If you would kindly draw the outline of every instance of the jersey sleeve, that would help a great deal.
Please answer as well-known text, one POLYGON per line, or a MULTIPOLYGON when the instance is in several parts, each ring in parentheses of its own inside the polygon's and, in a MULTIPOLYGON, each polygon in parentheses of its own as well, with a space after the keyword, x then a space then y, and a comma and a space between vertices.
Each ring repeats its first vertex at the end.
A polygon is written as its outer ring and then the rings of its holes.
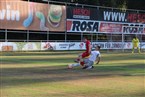
POLYGON ((134 43, 134 39, 133 38, 132 43, 134 43))
POLYGON ((102 54, 98 53, 98 57, 101 57, 101 55, 102 54))
POLYGON ((133 44, 133 40, 132 38, 132 42, 133 44))
POLYGON ((139 39, 137 39, 137 43, 139 43, 139 39))
POLYGON ((97 57, 101 57, 101 56, 100 52, 95 52, 97 57))

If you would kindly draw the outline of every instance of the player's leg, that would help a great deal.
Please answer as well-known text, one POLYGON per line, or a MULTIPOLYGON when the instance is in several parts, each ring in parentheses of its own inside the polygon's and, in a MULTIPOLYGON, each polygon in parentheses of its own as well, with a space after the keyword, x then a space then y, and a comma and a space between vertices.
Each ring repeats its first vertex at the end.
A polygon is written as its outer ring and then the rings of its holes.
POLYGON ((94 68, 93 63, 94 65, 94 62, 89 60, 88 59, 86 63, 85 61, 85 66, 81 69, 90 69, 94 68))
POLYGON ((93 69, 94 68, 93 64, 92 66, 85 67, 82 69, 93 69))
POLYGON ((133 53, 134 53, 134 49, 135 47, 133 45, 132 52, 133 53))
POLYGON ((89 58, 90 54, 87 52, 86 52, 82 53, 82 55, 80 57, 80 65, 84 66, 85 62, 84 64, 84 58, 89 58))
POLYGON ((75 67, 80 66, 84 67, 84 64, 87 63, 87 59, 84 59, 82 62, 71 64, 68 65, 68 69, 71 69, 75 67))
POLYGON ((139 53, 141 53, 140 50, 139 45, 137 48, 139 53))
POLYGON ((73 63, 75 64, 70 64, 68 65, 68 69, 71 69, 75 67, 80 66, 80 63, 73 63))
POLYGON ((78 63, 79 62, 82 55, 82 53, 78 55, 78 56, 74 61, 78 63))

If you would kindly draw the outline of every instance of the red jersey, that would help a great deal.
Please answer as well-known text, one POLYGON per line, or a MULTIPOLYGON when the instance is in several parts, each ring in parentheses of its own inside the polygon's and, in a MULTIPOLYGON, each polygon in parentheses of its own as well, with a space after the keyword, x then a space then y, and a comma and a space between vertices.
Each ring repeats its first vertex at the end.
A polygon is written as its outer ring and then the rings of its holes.
POLYGON ((91 44, 89 40, 87 40, 86 43, 86 52, 89 53, 90 53, 91 49, 90 51, 91 47, 91 44))

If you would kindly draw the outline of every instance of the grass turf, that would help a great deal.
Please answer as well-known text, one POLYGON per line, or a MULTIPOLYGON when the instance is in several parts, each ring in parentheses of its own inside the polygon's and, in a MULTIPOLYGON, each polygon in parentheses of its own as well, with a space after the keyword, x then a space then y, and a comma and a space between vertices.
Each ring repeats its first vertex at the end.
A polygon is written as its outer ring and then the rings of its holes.
POLYGON ((144 54, 117 53, 102 53, 102 57, 101 61, 99 65, 95 65, 95 68, 91 70, 83 70, 78 67, 71 70, 66 69, 68 63, 73 63, 73 59, 76 57, 79 52, 72 51, 71 53, 69 52, 11 52, 7 53, 5 52, 1 52, 1 64, 0 66, 1 70, 0 72, 1 76, 0 82, 1 80, 0 89, 1 93, 1 97, 144 97, 145 89, 144 85, 145 77, 144 79, 145 73, 145 60, 144 62, 145 57, 144 54))

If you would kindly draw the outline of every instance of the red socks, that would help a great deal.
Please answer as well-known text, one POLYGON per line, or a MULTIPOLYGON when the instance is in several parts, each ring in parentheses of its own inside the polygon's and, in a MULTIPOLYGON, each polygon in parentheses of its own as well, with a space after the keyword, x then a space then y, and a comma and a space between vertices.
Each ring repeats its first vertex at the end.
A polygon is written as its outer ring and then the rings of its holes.
POLYGON ((80 62, 80 65, 84 66, 85 63, 84 62, 80 62))

